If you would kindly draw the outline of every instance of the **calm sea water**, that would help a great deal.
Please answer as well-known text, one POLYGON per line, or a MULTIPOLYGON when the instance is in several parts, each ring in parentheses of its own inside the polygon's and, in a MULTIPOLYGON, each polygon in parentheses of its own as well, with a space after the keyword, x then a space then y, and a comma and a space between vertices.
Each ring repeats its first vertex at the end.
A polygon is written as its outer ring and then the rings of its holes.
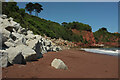
POLYGON ((84 51, 96 53, 109 55, 114 56, 118 56, 120 53, 120 48, 81 48, 81 50, 86 50, 84 51))

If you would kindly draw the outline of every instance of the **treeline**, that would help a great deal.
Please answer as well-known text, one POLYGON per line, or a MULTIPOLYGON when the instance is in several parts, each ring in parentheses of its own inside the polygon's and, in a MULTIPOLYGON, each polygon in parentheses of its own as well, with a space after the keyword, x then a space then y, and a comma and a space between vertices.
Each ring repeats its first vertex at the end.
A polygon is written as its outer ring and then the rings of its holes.
POLYGON ((91 25, 90 27, 89 25, 77 22, 74 22, 70 23, 72 22, 68 23, 64 22, 61 24, 68 29, 76 29, 80 31, 83 30, 88 31, 92 31, 91 25))
POLYGON ((97 43, 102 42, 116 42, 116 41, 120 42, 119 38, 120 40, 120 34, 118 33, 112 33, 108 32, 106 28, 102 27, 104 28, 101 28, 97 31, 93 33, 96 41, 97 43), (118 40, 117 41, 117 39, 118 39, 118 40))

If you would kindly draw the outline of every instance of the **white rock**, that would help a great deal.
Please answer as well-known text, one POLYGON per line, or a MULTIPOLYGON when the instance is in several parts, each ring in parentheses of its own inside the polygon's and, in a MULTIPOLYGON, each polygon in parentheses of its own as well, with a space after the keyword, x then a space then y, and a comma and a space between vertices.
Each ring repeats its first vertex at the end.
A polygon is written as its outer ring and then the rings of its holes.
POLYGON ((8 48, 11 47, 15 47, 15 44, 11 42, 6 42, 4 43, 8 48))
POLYGON ((28 29, 27 34, 33 34, 33 32, 29 30, 28 29))
POLYGON ((57 69, 68 69, 68 68, 62 60, 56 58, 52 61, 51 66, 52 66, 57 69))
POLYGON ((36 52, 32 49, 27 46, 23 45, 20 45, 16 47, 18 49, 22 51, 22 55, 23 55, 26 61, 28 61, 37 60, 38 58, 38 56, 36 52))
POLYGON ((29 35, 25 36, 26 39, 35 39, 35 35, 31 34, 27 34, 29 35))
POLYGON ((45 46, 51 46, 51 41, 49 40, 45 40, 45 46))
POLYGON ((6 51, 8 54, 8 61, 12 64, 24 64, 25 62, 25 60, 22 54, 22 51, 19 49, 15 47, 11 47, 6 50, 6 51))
POLYGON ((15 40, 16 40, 20 38, 25 36, 23 35, 18 33, 12 32, 12 39, 15 40))
POLYGON ((42 46, 41 49, 42 51, 41 52, 42 54, 47 53, 47 49, 46 46, 42 46))
POLYGON ((23 37, 20 38, 15 41, 16 46, 17 45, 21 45, 22 44, 26 45, 26 39, 23 37))
POLYGON ((21 63, 21 64, 25 62, 25 60, 27 61, 37 60, 38 57, 35 51, 27 46, 24 45, 19 45, 15 47, 11 47, 6 50, 7 53, 8 53, 9 62, 12 64, 16 63, 14 61, 18 61, 16 62, 18 64, 18 63, 21 63), (26 59, 24 60, 24 59, 26 59), (17 57, 16 57, 17 56, 17 57))
POLYGON ((8 65, 8 57, 7 57, 8 55, 4 50, 0 50, 0 67, 7 67, 8 65))
POLYGON ((11 17, 8 19, 11 21, 13 21, 13 18, 11 17))
POLYGON ((0 16, 1 18, 6 19, 7 17, 7 15, 4 15, 4 14, 0 16))
POLYGON ((0 43, 4 43, 6 41, 10 38, 10 35, 11 33, 5 29, 4 29, 0 27, 1 31, 0 29, 0 36, 2 37, 2 41, 0 41, 0 43))
POLYGON ((21 27, 19 23, 15 24, 17 25, 14 25, 15 30, 18 31, 21 27))
POLYGON ((35 39, 33 40, 28 40, 26 41, 26 45, 28 45, 28 47, 29 47, 34 50, 35 50, 36 54, 37 52, 38 58, 39 58, 43 57, 41 51, 41 42, 40 44, 39 40, 35 39))

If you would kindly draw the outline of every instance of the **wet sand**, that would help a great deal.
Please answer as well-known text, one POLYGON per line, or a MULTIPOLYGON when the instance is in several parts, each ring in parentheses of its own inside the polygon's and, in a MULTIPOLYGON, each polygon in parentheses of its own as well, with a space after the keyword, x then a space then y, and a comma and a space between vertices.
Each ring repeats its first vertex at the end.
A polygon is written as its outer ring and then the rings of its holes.
POLYGON ((118 58, 119 57, 106 55, 93 53, 82 51, 77 50, 73 49, 69 49, 71 50, 65 50, 57 52, 50 52, 43 55, 44 57, 40 59, 38 59, 38 61, 29 62, 28 61, 26 65, 22 65, 16 64, 12 66, 6 67, 8 68, 3 68, 3 73, 2 73, 3 78, 118 78, 118 58), (58 58, 64 61, 66 65, 67 65, 69 69, 67 70, 62 70, 60 69, 58 70, 50 66, 51 63, 54 58, 58 58))

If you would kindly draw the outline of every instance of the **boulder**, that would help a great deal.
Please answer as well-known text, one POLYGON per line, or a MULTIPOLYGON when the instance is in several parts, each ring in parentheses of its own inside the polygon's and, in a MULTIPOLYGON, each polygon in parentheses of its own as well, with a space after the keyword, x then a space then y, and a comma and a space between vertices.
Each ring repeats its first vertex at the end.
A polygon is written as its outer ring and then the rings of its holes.
POLYGON ((17 32, 21 27, 19 23, 18 23, 14 25, 14 28, 17 32))
POLYGON ((0 35, 2 38, 2 42, 0 39, 0 43, 3 43, 7 41, 10 37, 10 35, 11 33, 5 29, 4 29, 0 27, 0 29, 3 31, 0 31, 0 35))
POLYGON ((3 23, 3 19, 1 17, 0 20, 0 25, 3 23))
POLYGON ((23 45, 20 45, 16 47, 18 49, 22 51, 22 55, 23 55, 26 61, 33 61, 38 59, 38 54, 32 49, 27 46, 23 45))
POLYGON ((28 29, 27 34, 33 34, 33 32, 29 30, 28 29))
POLYGON ((21 45, 22 44, 26 45, 26 39, 23 37, 20 38, 15 41, 16 46, 17 45, 21 45))
POLYGON ((13 28, 14 30, 14 27, 12 26, 6 26, 8 27, 4 28, 10 32, 14 32, 13 28))
POLYGON ((8 55, 8 61, 12 64, 25 64, 26 63, 24 58, 22 54, 22 51, 17 49, 16 47, 11 47, 7 49, 6 52, 8 55))
POLYGON ((7 67, 8 65, 8 55, 4 50, 0 50, 0 67, 7 67))
POLYGON ((64 69, 64 70, 68 69, 68 68, 62 60, 56 58, 52 61, 51 66, 57 69, 64 69))
POLYGON ((27 35, 27 32, 25 28, 20 27, 17 32, 17 33, 27 35))
POLYGON ((39 58, 43 57, 41 51, 42 51, 41 48, 41 42, 40 44, 39 40, 35 39, 33 40, 28 40, 26 41, 26 45, 32 49, 37 53, 38 57, 39 58))
POLYGON ((53 50, 51 50, 56 52, 62 50, 59 46, 52 46, 52 47, 53 50))
POLYGON ((16 40, 22 37, 24 37, 24 35, 18 33, 12 32, 11 38, 15 41, 16 40))
POLYGON ((31 34, 29 34, 24 37, 27 39, 35 39, 36 38, 35 35, 31 34))
POLYGON ((42 54, 47 53, 47 49, 46 46, 42 46, 41 49, 42 51, 41 52, 42 54))
POLYGON ((15 47, 15 44, 11 42, 6 42, 4 43, 8 48, 11 47, 15 47))
POLYGON ((6 19, 7 17, 7 15, 4 15, 4 14, 0 16, 2 19, 6 19))
POLYGON ((49 40, 45 40, 44 43, 45 46, 49 46, 50 48, 51 44, 51 41, 49 40))
POLYGON ((12 64, 20 64, 25 63, 25 59, 27 61, 31 61, 39 59, 38 58, 38 56, 34 50, 25 45, 19 45, 15 47, 11 47, 6 50, 6 51, 8 54, 9 62, 12 64), (16 61, 16 62, 15 63, 15 61, 16 61))
POLYGON ((13 18, 11 17, 10 16, 9 21, 13 21, 13 18))

